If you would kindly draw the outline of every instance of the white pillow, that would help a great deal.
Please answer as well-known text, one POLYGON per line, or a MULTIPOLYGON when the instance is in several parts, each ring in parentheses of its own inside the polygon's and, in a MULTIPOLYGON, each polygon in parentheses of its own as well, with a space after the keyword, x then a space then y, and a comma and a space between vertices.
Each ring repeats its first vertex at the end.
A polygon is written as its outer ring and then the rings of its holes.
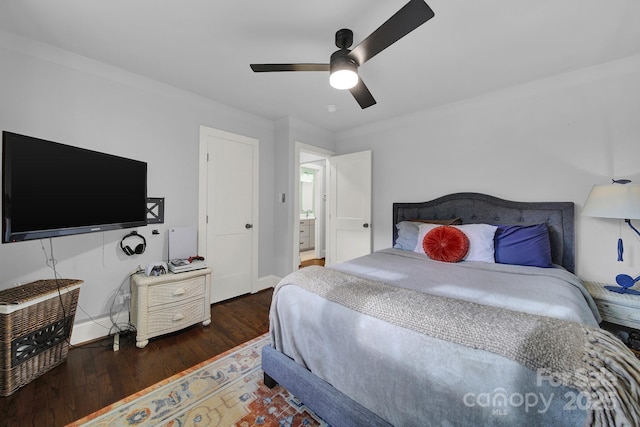
POLYGON ((414 252, 425 254, 423 247, 423 243, 424 237, 428 232, 441 225, 425 223, 418 224, 418 236, 417 243, 414 249, 414 252))
MULTIPOLYGON (((494 238, 497 226, 486 224, 465 224, 451 226, 461 230, 469 238, 469 250, 464 260, 469 261, 479 261, 495 263, 495 257, 494 238)), ((441 226, 436 224, 420 224, 419 227, 418 241, 414 251, 415 252, 424 254, 423 243, 424 236, 430 231, 435 228, 441 226)))

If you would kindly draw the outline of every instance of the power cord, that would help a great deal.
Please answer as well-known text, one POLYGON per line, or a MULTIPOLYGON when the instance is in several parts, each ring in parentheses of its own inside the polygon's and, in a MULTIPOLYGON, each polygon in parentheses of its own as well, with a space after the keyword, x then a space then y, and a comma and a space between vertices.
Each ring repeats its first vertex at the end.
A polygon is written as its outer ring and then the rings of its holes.
MULTIPOLYGON (((119 334, 125 335, 129 333, 135 334, 136 330, 129 320, 126 325, 119 325, 114 318, 115 303, 117 295, 119 295, 124 285, 132 275, 141 270, 137 270, 128 275, 126 279, 121 284, 113 298, 110 308, 109 317, 112 325, 109 329, 97 321, 83 309, 78 301, 77 308, 85 314, 90 321, 103 328, 108 330, 108 336, 114 335, 114 341, 117 337, 119 349, 119 334)), ((63 313, 63 319, 67 319, 67 308, 65 308, 62 293, 62 288, 69 289, 60 283, 61 278, 57 271, 57 260, 55 259, 52 238, 49 238, 50 256, 49 256, 42 240, 40 241, 42 250, 45 256, 45 264, 52 270, 58 293, 58 297, 63 313)), ((106 348, 110 345, 88 346, 90 345, 76 346, 71 344, 70 340, 70 336, 66 336, 65 340, 70 348, 81 348, 85 349, 98 348, 106 348)), ((124 301, 120 306, 117 315, 121 312, 125 305, 124 301)), ((116 350, 116 346, 114 342, 114 351, 116 350)))

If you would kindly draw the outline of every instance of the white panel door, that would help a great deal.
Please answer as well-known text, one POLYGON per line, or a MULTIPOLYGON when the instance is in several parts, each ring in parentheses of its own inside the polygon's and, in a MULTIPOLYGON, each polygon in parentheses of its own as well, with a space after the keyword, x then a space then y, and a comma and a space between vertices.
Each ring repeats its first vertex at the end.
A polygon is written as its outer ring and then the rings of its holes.
POLYGON ((206 211, 204 220, 206 231, 206 261, 212 268, 211 302, 217 302, 254 291, 257 284, 258 214, 258 141, 256 140, 203 127, 203 135, 207 154, 206 169, 206 211))
POLYGON ((372 156, 371 151, 355 153, 331 157, 329 160, 330 164, 329 219, 330 224, 328 238, 329 254, 327 254, 326 264, 331 265, 371 253, 372 244, 371 223, 372 166, 372 156))

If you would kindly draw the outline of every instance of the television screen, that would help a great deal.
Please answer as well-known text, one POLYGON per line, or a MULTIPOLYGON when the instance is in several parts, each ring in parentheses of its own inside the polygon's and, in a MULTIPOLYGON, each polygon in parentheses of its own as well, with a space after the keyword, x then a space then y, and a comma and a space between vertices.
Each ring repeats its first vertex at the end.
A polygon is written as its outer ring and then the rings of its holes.
POLYGON ((146 225, 147 163, 4 131, 2 153, 2 175, 3 197, 2 206, 3 222, 2 239, 3 243, 142 226, 146 225))

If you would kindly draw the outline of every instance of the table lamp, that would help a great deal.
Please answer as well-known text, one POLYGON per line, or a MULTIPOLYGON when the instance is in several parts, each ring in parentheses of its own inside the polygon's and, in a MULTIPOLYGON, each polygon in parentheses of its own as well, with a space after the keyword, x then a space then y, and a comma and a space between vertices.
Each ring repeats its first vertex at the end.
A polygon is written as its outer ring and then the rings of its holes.
MULTIPOLYGON (((631 184, 630 180, 612 180, 612 184, 600 185, 594 185, 586 201, 581 213, 582 215, 594 217, 623 219, 635 233, 640 236, 640 232, 634 226, 631 222, 631 219, 640 219, 640 185, 631 184)), ((616 276, 616 283, 621 287, 609 286, 605 287, 612 291, 622 293, 628 293, 640 295, 640 292, 630 289, 634 284, 640 280, 640 276, 634 278, 625 274, 620 274, 616 276)), ((618 261, 623 261, 623 256, 624 248, 622 238, 618 238, 618 261)))

